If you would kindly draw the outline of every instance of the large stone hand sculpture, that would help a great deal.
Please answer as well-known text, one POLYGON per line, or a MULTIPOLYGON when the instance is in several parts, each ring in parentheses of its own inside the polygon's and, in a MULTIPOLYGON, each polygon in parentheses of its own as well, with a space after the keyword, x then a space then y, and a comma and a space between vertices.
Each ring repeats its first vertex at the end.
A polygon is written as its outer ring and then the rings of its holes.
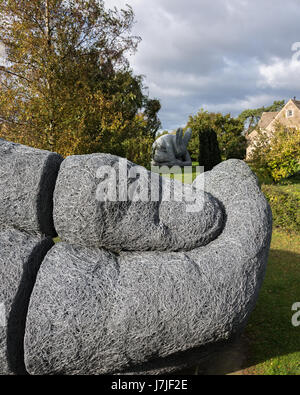
MULTIPOLYGON (((201 362, 206 363, 208 357, 241 333, 256 303, 265 272, 272 231, 272 217, 270 208, 251 169, 242 160, 229 160, 198 176, 192 185, 185 185, 181 200, 177 199, 183 184, 178 181, 162 177, 123 159, 109 154, 96 154, 71 156, 63 160, 59 155, 0 140, 0 374, 89 374, 148 374, 169 373, 201 362), (52 239, 57 233, 62 241, 53 245, 52 239), (116 199, 111 199, 110 189, 116 189, 116 199), (125 189, 128 199, 123 199, 125 189)), ((183 134, 180 129, 172 142, 167 135, 165 150, 174 153, 183 134)), ((174 155, 176 160, 180 160, 179 149, 174 155)))
POLYGON ((191 166, 192 162, 189 154, 187 150, 187 147, 192 134, 191 129, 188 129, 183 136, 183 129, 179 128, 176 133, 176 135, 170 134, 164 135, 158 138, 154 143, 152 147, 152 160, 151 164, 154 166, 191 166))

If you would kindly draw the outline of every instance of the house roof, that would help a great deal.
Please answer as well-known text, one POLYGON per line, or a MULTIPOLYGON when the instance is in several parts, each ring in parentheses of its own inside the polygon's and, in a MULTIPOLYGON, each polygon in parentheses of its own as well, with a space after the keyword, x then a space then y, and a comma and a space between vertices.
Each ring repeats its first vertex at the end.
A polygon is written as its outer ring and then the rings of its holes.
MULTIPOLYGON (((280 112, 264 112, 261 117, 260 122, 259 120, 258 126, 259 128, 264 129, 272 122, 279 113, 280 112)), ((299 105, 300 107, 300 103, 299 101, 299 105)))
MULTIPOLYGON (((264 112, 262 115, 260 120, 258 124, 258 128, 264 130, 270 125, 272 121, 274 121, 278 114, 280 114, 286 107, 291 101, 300 111, 300 100, 290 99, 280 111, 276 112, 264 112)), ((247 137, 248 140, 252 140, 256 138, 257 134, 257 130, 253 130, 247 137)))
POLYGON ((300 110, 300 101, 298 100, 292 100, 292 101, 300 110))

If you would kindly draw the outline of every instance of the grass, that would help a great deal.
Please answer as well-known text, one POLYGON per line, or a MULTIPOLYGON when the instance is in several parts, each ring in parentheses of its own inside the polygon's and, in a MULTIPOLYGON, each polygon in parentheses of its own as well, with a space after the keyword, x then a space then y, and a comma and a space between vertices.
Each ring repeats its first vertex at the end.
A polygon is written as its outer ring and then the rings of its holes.
POLYGON ((291 322, 293 313, 291 309, 293 304, 300 301, 300 235, 291 235, 275 230, 273 234, 271 247, 266 276, 257 305, 251 317, 245 333, 248 343, 248 353, 246 374, 283 375, 300 375, 300 327, 294 327, 291 322))
MULTIPOLYGON (((270 185, 276 185, 276 187, 278 187, 284 192, 295 194, 300 198, 300 172, 298 172, 298 173, 288 178, 280 180, 278 183, 274 184, 273 181, 261 178, 260 177, 260 182, 261 184, 270 185)), ((250 163, 247 164, 251 167, 250 163)))
POLYGON ((180 181, 184 183, 191 184, 200 173, 200 170, 196 167, 198 166, 198 162, 193 162, 192 165, 192 172, 186 170, 188 169, 186 167, 184 173, 182 170, 178 173, 164 174, 161 174, 165 177, 177 180, 178 181, 180 181))
POLYGON ((259 297, 258 302, 251 316, 242 338, 211 358, 205 365, 201 364, 193 368, 182 371, 181 374, 203 375, 221 375, 228 374, 251 375, 300 375, 300 326, 296 327, 292 326, 292 305, 300 300, 300 235, 291 235, 275 230, 273 234, 266 276, 259 297))
MULTIPOLYGON (((273 229, 272 240, 266 275, 256 307, 250 318, 245 334, 247 345, 247 355, 244 373, 262 375, 300 375, 300 327, 294 327, 291 322, 293 314, 292 305, 300 300, 300 235, 296 233, 289 233, 280 229, 273 229)), ((275 185, 277 188, 292 195, 300 200, 300 173, 275 185)))

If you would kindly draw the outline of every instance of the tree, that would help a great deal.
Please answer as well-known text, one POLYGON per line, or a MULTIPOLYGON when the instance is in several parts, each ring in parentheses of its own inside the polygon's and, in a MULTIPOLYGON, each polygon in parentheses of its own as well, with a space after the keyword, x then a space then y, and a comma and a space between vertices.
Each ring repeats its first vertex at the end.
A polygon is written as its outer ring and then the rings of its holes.
POLYGON ((251 154, 251 165, 253 169, 261 179, 277 182, 284 178, 291 176, 300 170, 300 131, 294 128, 287 128, 280 124, 277 124, 275 130, 271 136, 266 132, 262 131, 258 131, 258 135, 255 140, 255 147, 251 154))
POLYGON ((210 171, 218 164, 222 161, 218 143, 217 135, 215 131, 209 127, 205 127, 199 131, 199 160, 198 158, 199 165, 204 167, 205 171, 210 171))
POLYGON ((243 135, 243 125, 241 121, 230 116, 230 114, 224 115, 220 113, 210 113, 202 109, 194 116, 190 116, 186 128, 190 127, 193 131, 192 138, 189 145, 189 151, 193 160, 197 160, 199 151, 199 131, 207 129, 214 130, 216 133, 219 147, 222 158, 225 160, 232 158, 245 159, 247 141, 243 135))
POLYGON ((160 125, 157 115, 161 105, 158 100, 151 100, 143 92, 142 77, 133 75, 126 58, 126 54, 135 52, 140 38, 130 35, 135 16, 130 6, 121 10, 106 10, 103 0, 0 0, 0 38, 5 47, 7 58, 0 70, 0 106, 1 136, 14 141, 58 152, 64 155, 89 153, 97 151, 108 152, 122 156, 127 156, 128 140, 132 140, 135 135, 148 140, 153 138, 160 125))
POLYGON ((238 119, 243 123, 246 133, 247 134, 251 133, 257 126, 257 125, 260 120, 263 113, 264 112, 277 112, 281 110, 284 106, 285 105, 285 101, 283 100, 281 101, 274 101, 273 104, 267 107, 262 107, 255 109, 249 109, 245 110, 239 115, 238 119))
POLYGON ((161 125, 161 123, 157 115, 161 108, 161 105, 158 99, 147 99, 145 102, 145 106, 144 115, 147 123, 146 124, 146 128, 153 140, 154 138, 155 140, 156 134, 161 125))
POLYGON ((219 144, 222 157, 226 160, 234 158, 239 159, 244 159, 246 155, 247 141, 243 133, 244 128, 243 124, 239 119, 233 118, 228 113, 227 115, 217 114, 215 121, 215 128, 217 133, 218 139, 219 144))
POLYGON ((192 137, 189 143, 188 148, 190 154, 193 161, 198 161, 199 157, 200 142, 199 139, 199 132, 206 129, 213 128, 216 114, 205 111, 202 109, 194 116, 190 116, 187 124, 185 130, 191 127, 192 131, 192 137))
POLYGON ((142 165, 150 170, 151 155, 152 151, 152 146, 154 139, 150 135, 146 135, 142 132, 147 125, 147 120, 142 114, 136 118, 136 123, 135 128, 133 131, 132 136, 124 140, 123 145, 124 145, 123 149, 126 153, 128 158, 133 162, 142 165))

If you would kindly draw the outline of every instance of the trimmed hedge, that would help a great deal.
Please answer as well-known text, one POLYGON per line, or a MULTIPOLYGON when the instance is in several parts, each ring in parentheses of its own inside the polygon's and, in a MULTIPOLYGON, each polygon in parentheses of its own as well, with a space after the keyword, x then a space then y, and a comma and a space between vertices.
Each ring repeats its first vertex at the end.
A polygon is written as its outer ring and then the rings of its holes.
POLYGON ((286 192, 281 190, 280 186, 272 185, 262 185, 262 190, 269 202, 270 203, 273 215, 273 226, 289 232, 300 232, 300 205, 299 198, 295 195, 286 192))

